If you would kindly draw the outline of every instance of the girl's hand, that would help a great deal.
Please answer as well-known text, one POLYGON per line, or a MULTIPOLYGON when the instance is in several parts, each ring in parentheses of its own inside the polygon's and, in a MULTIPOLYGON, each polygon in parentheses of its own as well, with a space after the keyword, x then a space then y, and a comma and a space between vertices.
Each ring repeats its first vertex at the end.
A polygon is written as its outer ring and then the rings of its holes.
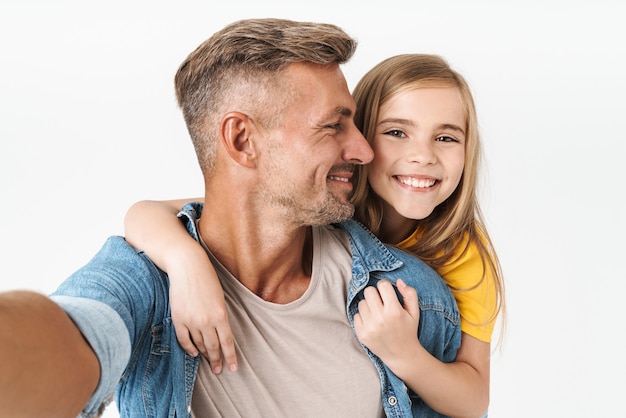
POLYGON ((207 358, 214 373, 221 373, 224 360, 228 369, 234 372, 237 368, 237 363, 232 332, 229 324, 223 291, 217 274, 204 249, 186 230, 176 215, 185 203, 197 201, 205 201, 201 198, 193 198, 167 201, 154 201, 146 200, 137 202, 130 207, 125 218, 125 237, 127 242, 136 248, 141 248, 159 268, 168 273, 170 281, 170 299, 172 320, 179 344, 189 355, 196 356, 200 352, 207 358))
POLYGON ((212 371, 216 374, 221 373, 224 360, 229 371, 237 371, 237 362, 232 332, 229 324, 223 291, 214 269, 205 256, 206 264, 201 266, 197 257, 193 263, 175 263, 170 268, 169 276, 176 278, 170 281, 170 297, 172 320, 175 328, 177 339, 182 347, 189 355, 196 356, 200 353, 208 359, 212 371), (187 266, 177 271, 175 266, 187 266), (208 268, 211 273, 207 275, 208 268))
POLYGON ((382 280, 377 284, 377 288, 370 286, 364 290, 365 299, 358 303, 358 312, 354 318, 355 331, 360 341, 365 345, 385 363, 395 360, 410 352, 410 347, 414 347, 419 344, 417 333, 420 314, 419 310, 417 294, 414 288, 408 286, 399 278, 396 283, 397 288, 404 300, 404 306, 401 305, 390 281, 382 280))

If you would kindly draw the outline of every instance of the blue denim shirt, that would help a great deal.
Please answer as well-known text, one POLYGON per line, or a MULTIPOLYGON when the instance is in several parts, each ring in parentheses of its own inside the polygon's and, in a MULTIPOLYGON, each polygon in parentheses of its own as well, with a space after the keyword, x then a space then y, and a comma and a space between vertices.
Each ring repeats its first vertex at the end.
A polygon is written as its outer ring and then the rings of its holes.
MULTIPOLYGON (((121 237, 110 237, 90 262, 63 282, 51 297, 61 305, 81 330, 100 359, 101 373, 99 385, 81 416, 95 417, 111 399, 114 392, 121 417, 191 417, 191 400, 199 359, 187 355, 178 343, 171 319, 169 300, 169 282, 166 274, 157 268, 143 252, 133 248, 121 237)), ((348 233, 353 254, 353 275, 350 285, 347 309, 351 324, 364 287, 384 278, 394 282, 399 276, 418 290, 421 314, 418 335, 423 346, 442 361, 453 361, 460 343, 459 315, 455 302, 443 280, 425 264, 401 251, 384 245, 354 220, 340 224, 348 233)), ((441 416, 430 409, 414 394, 374 355, 366 350, 380 373, 383 405, 388 417, 422 417, 441 416)), ((201 214, 202 204, 187 204, 179 215, 194 239, 199 239, 196 223, 201 214)))
MULTIPOLYGON (((353 320, 358 308, 358 302, 363 299, 363 289, 369 285, 375 285, 379 280, 386 279, 393 283, 400 277, 417 291, 420 310, 420 317, 418 327, 418 337, 423 347, 435 357, 444 362, 454 362, 461 339, 459 312, 454 298, 445 282, 435 271, 420 260, 397 248, 384 245, 368 230, 353 219, 339 225, 348 233, 352 252, 352 276, 348 291, 347 310, 350 322, 354 328, 353 320)), ((439 417, 443 416, 430 408, 412 391, 375 355, 367 347, 363 346, 377 368, 381 379, 382 401, 387 417, 439 417)))

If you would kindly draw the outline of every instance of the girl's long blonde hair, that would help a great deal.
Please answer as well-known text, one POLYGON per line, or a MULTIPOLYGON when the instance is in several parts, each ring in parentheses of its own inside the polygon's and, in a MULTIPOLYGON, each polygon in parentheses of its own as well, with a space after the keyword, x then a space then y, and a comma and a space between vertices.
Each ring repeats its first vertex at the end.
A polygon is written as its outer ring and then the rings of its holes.
MULTIPOLYGON (((481 152, 481 147, 475 105, 469 86, 463 77, 451 68, 445 60, 438 56, 426 54, 403 54, 386 59, 370 70, 358 83, 353 92, 357 110, 355 117, 356 124, 371 145, 375 136, 379 110, 383 104, 399 92, 409 89, 431 87, 450 87, 458 89, 465 108, 466 124, 466 138, 464 170, 459 185, 448 199, 436 207, 428 217, 417 221, 417 234, 419 238, 415 244, 406 249, 437 270, 454 261, 454 257, 462 256, 470 245, 475 245, 482 259, 484 272, 491 270, 491 275, 484 274, 471 288, 477 286, 488 277, 494 277, 497 305, 488 322, 494 320, 504 309, 504 285, 500 263, 484 223, 477 196, 477 181, 481 152)), ((352 201, 355 206, 355 218, 369 228, 374 234, 379 235, 383 214, 382 200, 371 188, 368 181, 368 166, 359 165, 356 173, 352 201)), ((453 289, 461 291, 470 289, 453 289)))

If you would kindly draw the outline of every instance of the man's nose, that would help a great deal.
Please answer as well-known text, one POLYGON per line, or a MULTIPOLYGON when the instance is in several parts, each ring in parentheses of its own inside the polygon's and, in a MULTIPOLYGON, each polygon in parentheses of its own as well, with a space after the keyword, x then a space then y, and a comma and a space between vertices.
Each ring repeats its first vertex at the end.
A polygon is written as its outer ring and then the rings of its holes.
POLYGON ((354 164, 367 164, 373 160, 374 153, 371 147, 365 138, 356 126, 353 126, 348 136, 344 150, 344 160, 348 161, 354 164))

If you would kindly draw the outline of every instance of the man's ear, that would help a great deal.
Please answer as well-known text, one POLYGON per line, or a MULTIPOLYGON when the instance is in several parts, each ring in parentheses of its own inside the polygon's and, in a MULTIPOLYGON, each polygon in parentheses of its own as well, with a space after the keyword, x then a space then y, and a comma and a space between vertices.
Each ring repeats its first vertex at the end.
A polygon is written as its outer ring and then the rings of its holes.
POLYGON ((246 167, 255 167, 256 153, 255 144, 253 140, 253 134, 255 131, 255 126, 247 115, 240 112, 229 112, 222 118, 221 129, 221 140, 225 149, 233 160, 246 167))

